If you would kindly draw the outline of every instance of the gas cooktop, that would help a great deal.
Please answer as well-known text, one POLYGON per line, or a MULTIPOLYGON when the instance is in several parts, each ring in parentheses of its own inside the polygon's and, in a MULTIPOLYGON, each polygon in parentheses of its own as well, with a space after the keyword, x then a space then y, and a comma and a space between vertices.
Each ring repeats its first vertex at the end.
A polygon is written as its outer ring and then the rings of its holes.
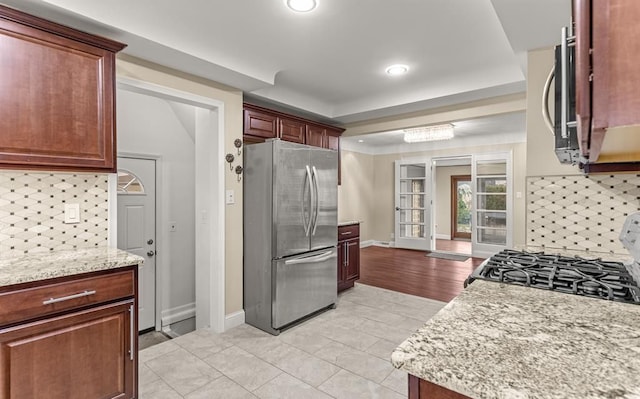
POLYGON ((623 263, 598 259, 592 259, 510 250, 504 250, 492 256, 480 265, 467 279, 464 283, 465 287, 476 279, 514 284, 566 293, 636 304, 640 304, 640 289, 627 270, 623 263))

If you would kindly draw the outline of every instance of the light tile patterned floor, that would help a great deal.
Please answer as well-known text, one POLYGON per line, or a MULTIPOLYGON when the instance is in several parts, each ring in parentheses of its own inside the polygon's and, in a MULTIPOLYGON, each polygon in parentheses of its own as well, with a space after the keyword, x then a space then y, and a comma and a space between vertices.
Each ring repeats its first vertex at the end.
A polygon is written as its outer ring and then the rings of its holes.
POLYGON ((347 399, 399 399, 407 397, 407 374, 393 368, 389 360, 391 351, 446 304, 442 302, 413 296, 364 285, 357 284, 354 288, 341 293, 337 307, 286 331, 276 337, 245 324, 219 335, 208 330, 199 330, 169 341, 151 347, 140 352, 140 399, 206 398, 243 399, 247 398, 278 399, 326 399, 330 398, 347 399))

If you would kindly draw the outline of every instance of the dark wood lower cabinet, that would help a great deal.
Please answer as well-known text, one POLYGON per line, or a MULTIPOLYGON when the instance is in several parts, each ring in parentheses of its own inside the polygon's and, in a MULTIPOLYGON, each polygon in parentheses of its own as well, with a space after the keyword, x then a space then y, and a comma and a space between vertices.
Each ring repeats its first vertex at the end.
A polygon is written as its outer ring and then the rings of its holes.
POLYGON ((408 399, 469 399, 471 398, 433 383, 424 380, 412 375, 409 375, 408 382, 408 399))
POLYGON ((133 351, 131 310, 134 300, 104 306, 58 317, 20 325, 0 331, 0 360, 3 372, 0 376, 2 391, 0 397, 9 399, 30 398, 70 399, 111 398, 133 398, 135 385, 133 369, 136 365, 128 351, 133 351))
POLYGON ((59 399, 131 399, 137 398, 137 354, 138 342, 136 310, 137 269, 129 267, 106 272, 100 272, 0 288, 0 309, 32 308, 37 303, 42 310, 38 315, 32 312, 27 319, 10 310, 0 323, 0 399, 17 399, 36 398, 59 399), (78 282, 84 288, 78 290, 78 282))
POLYGON ((345 290, 354 286, 355 281, 359 279, 360 275, 360 249, 359 228, 358 224, 343 226, 338 227, 338 292, 345 290))

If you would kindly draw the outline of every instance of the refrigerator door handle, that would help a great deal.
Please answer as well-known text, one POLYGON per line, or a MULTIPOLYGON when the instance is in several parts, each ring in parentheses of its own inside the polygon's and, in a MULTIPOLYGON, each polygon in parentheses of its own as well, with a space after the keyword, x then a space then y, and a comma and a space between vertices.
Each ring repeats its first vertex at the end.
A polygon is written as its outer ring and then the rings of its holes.
POLYGON ((333 250, 332 250, 316 255, 308 257, 300 258, 293 259, 285 261, 285 265, 290 265, 304 263, 314 263, 323 262, 331 258, 336 256, 333 250))
POLYGON ((312 167, 313 175, 313 179, 315 191, 315 201, 314 203, 315 215, 313 219, 313 229, 311 235, 315 235, 317 227, 317 222, 319 214, 319 195, 318 174, 315 166, 312 167))
POLYGON ((310 207, 305 206, 305 197, 304 193, 308 190, 310 194, 312 204, 314 198, 313 191, 311 183, 312 178, 311 171, 309 165, 306 165, 306 182, 304 185, 302 199, 302 211, 303 225, 305 232, 305 236, 309 236, 311 230, 311 226, 313 215, 310 207), (309 209, 309 219, 307 222, 306 213, 306 209, 309 209))

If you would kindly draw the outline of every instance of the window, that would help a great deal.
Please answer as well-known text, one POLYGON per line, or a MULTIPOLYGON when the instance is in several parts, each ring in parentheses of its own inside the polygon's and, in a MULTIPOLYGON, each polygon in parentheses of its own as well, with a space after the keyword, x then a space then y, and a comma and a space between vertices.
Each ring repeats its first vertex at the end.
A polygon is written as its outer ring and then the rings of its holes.
POLYGON ((132 173, 128 171, 124 170, 118 170, 117 175, 117 190, 118 194, 145 194, 144 186, 143 185, 139 178, 132 173))

